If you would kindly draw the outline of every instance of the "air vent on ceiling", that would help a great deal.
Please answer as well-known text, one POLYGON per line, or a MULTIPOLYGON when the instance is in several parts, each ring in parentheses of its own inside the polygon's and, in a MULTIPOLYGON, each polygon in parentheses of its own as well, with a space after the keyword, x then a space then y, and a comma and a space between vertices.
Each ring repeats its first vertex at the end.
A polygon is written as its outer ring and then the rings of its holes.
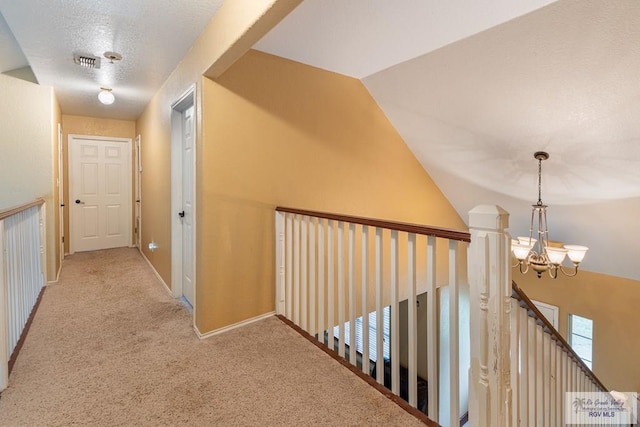
POLYGON ((101 61, 100 58, 92 55, 84 54, 74 54, 74 62, 79 65, 86 68, 96 68, 94 69, 100 68, 101 61))

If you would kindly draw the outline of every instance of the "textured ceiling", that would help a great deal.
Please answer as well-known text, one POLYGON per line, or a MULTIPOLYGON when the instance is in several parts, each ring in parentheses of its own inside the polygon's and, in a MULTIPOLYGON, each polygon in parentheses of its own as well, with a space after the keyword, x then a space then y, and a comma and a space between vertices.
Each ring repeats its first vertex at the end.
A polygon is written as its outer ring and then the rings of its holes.
POLYGON ((463 218, 468 219, 468 211, 478 204, 499 204, 510 212, 510 232, 515 236, 529 234, 530 205, 537 200, 537 164, 532 155, 537 150, 549 151, 551 158, 543 163, 543 201, 549 204, 549 224, 551 239, 591 247, 581 267, 588 270, 640 280, 640 238, 640 43, 640 2, 633 0, 565 0, 550 2, 457 1, 451 4, 434 1, 371 2, 364 0, 347 2, 307 0, 255 46, 259 49, 328 70, 360 78, 410 148, 463 218))
MULTIPOLYGON (((134 120, 139 116, 153 95, 174 69, 218 9, 223 0, 194 0, 184 1, 162 0, 89 0, 77 1, 47 0, 0 0, 0 11, 38 79, 41 84, 54 87, 63 113, 134 120), (105 51, 114 51, 123 55, 122 61, 111 64, 103 57, 101 69, 83 69, 73 62, 73 53, 86 53, 101 57, 105 51), (105 106, 97 103, 97 94, 101 86, 112 88, 117 100, 112 106, 105 106)), ((2 22, 0 22, 0 46, 8 43, 9 37, 2 37, 2 22)))

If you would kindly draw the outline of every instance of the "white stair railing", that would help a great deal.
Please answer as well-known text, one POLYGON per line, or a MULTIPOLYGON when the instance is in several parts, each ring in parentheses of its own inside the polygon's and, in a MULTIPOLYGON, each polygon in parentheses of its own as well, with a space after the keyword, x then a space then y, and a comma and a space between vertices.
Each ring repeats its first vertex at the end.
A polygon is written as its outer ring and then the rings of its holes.
POLYGON ((465 242, 469 242, 469 233, 409 224, 285 208, 276 208, 276 311, 328 347, 370 376, 375 365, 375 380, 385 385, 385 359, 390 359, 390 388, 394 394, 401 395, 401 351, 407 355, 402 371, 406 373, 407 400, 412 407, 418 406, 418 363, 426 367, 428 406, 426 412, 431 420, 453 419, 456 426, 460 418, 459 384, 460 372, 458 349, 459 337, 458 304, 464 255, 465 242), (439 363, 439 328, 436 286, 448 283, 449 296, 448 340, 450 344, 447 363, 439 363), (426 292, 427 329, 425 333, 427 360, 418 360, 417 294, 426 292), (407 304, 406 348, 400 348, 401 334, 400 304, 405 300, 407 304), (439 396, 440 365, 448 367, 448 396, 439 396), (384 340, 392 341, 385 356, 384 340), (440 253, 445 260, 438 260, 440 253), (372 342, 377 344, 370 350, 372 342))
POLYGON ((471 351, 469 414, 470 425, 477 427, 526 426, 564 426, 565 392, 606 392, 607 390, 529 299, 511 280, 510 237, 506 231, 508 227, 508 213, 498 206, 482 205, 471 210, 469 217, 471 240, 468 269, 470 285, 471 351))
POLYGON ((44 229, 45 207, 44 200, 40 199, 21 206, 0 212, 0 371, 0 392, 8 386, 9 362, 23 333, 30 315, 38 300, 45 282, 44 277, 45 266, 44 247, 44 229))
POLYGON ((565 424, 565 392, 601 392, 608 393, 607 389, 518 286, 514 282, 512 286, 511 313, 511 382, 513 389, 513 399, 512 418, 514 426, 556 426, 565 424))

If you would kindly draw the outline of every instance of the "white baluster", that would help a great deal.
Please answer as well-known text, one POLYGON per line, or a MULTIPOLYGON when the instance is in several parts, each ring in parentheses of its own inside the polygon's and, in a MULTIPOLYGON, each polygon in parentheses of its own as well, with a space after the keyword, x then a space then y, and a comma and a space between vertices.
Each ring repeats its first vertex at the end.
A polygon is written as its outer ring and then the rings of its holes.
POLYGON ((355 244, 355 224, 351 223, 350 222, 348 232, 348 281, 349 303, 349 322, 350 326, 349 330, 350 334, 349 339, 350 346, 349 357, 350 363, 355 366, 356 364, 356 320, 356 305, 354 277, 354 266, 355 244))
POLYGON ((555 376, 556 368, 556 341, 551 339, 551 334, 545 334, 548 339, 549 347, 548 353, 549 361, 549 374, 548 372, 549 380, 548 405, 549 405, 549 425, 554 427, 555 423, 555 415, 558 408, 557 404, 556 393, 556 374, 555 376))
POLYGON ((338 338, 339 342, 339 348, 338 352, 340 357, 345 357, 345 300, 344 277, 344 222, 339 222, 338 226, 337 247, 338 253, 337 257, 338 285, 338 316, 339 334, 338 338))
POLYGON ((328 333, 328 346, 331 350, 335 349, 334 331, 335 323, 335 299, 334 294, 335 290, 334 259, 334 244, 333 246, 334 231, 333 220, 328 220, 327 231, 327 315, 328 323, 327 327, 328 333))
POLYGON ((308 251, 308 216, 302 216, 300 222, 300 301, 300 327, 304 330, 308 332, 308 251))
POLYGON ((555 372, 556 384, 555 401, 557 406, 555 416, 555 425, 562 425, 564 406, 564 397, 562 381, 562 371, 563 363, 562 354, 563 352, 561 347, 558 342, 555 347, 556 359, 556 367, 555 372))
POLYGON ((537 421, 540 425, 544 425, 544 417, 546 410, 544 402, 544 388, 543 377, 545 368, 543 356, 544 352, 544 342, 543 337, 544 333, 541 326, 536 323, 535 331, 536 341, 536 392, 535 399, 537 414, 537 421))
POLYGON ((285 250, 285 259, 286 257, 285 266, 285 280, 286 284, 285 299, 286 304, 285 313, 285 317, 290 320, 293 320, 293 311, 292 307, 293 301, 293 214, 286 214, 285 221, 286 221, 285 228, 286 226, 285 235, 286 239, 285 250))
POLYGON ((529 316, 528 321, 528 337, 529 341, 528 345, 529 349, 528 367, 529 381, 528 379, 529 391, 529 400, 531 404, 529 410, 529 426, 538 426, 537 409, 537 405, 536 401, 537 397, 537 345, 536 332, 537 330, 535 320, 529 316))
POLYGON ((417 329, 417 320, 416 275, 416 235, 412 233, 408 233, 407 258, 408 262, 407 267, 407 285, 409 294, 408 299, 408 390, 409 404, 417 408, 417 342, 418 338, 417 329))
MULTIPOLYGON (((458 258, 457 254, 458 246, 458 242, 454 240, 449 240, 449 346, 449 353, 450 405, 450 417, 451 423, 457 422, 460 417, 460 401, 459 392, 460 388, 459 377, 459 370, 460 366, 459 359, 459 295, 458 258)), ((509 343, 507 338, 505 345, 509 343)))
POLYGON ((390 267, 391 275, 390 279, 391 295, 391 323, 390 327, 391 347, 391 389, 394 394, 400 395, 399 352, 399 301, 398 297, 399 291, 399 251, 398 232, 392 229, 391 234, 390 257, 390 267))
POLYGON ((364 225, 362 228, 361 243, 362 247, 361 252, 361 273, 362 285, 361 289, 362 297, 362 336, 363 344, 362 367, 363 374, 370 374, 370 361, 369 346, 370 342, 369 333, 369 318, 368 314, 369 310, 367 305, 368 291, 368 226, 364 225))
POLYGON ((379 384, 384 384, 384 361, 383 310, 382 292, 383 286, 382 278, 383 276, 383 255, 382 238, 383 230, 380 228, 376 228, 375 251, 375 274, 376 296, 376 368, 376 379, 379 384))
POLYGON ((0 392, 4 390, 8 385, 8 365, 9 355, 8 342, 9 338, 8 329, 8 313, 5 307, 7 307, 7 283, 6 279, 5 250, 5 235, 4 230, 5 224, 5 220, 0 220, 0 305, 3 309, 0 312, 0 392))
POLYGON ((520 350, 520 309, 518 301, 515 299, 511 299, 511 366, 511 385, 514 391, 515 397, 513 400, 512 411, 512 426, 519 426, 520 408, 520 400, 518 395, 520 382, 520 371, 519 362, 521 357, 520 350))
POLYGON ((530 361, 529 361, 531 352, 529 348, 529 318, 527 309, 519 307, 518 311, 520 320, 520 378, 519 390, 520 398, 519 400, 520 410, 519 424, 516 425, 526 426, 529 419, 530 410, 529 403, 529 383, 531 379, 529 368, 530 361))
POLYGON ((551 390, 551 360, 550 356, 551 352, 551 344, 550 335, 543 331, 543 370, 542 375, 543 385, 542 389, 543 389, 543 424, 546 426, 550 426, 551 420, 550 416, 552 411, 550 396, 551 390))
POLYGON ((310 216, 308 227, 308 241, 309 249, 308 256, 309 262, 308 273, 309 289, 308 298, 309 316, 308 331, 313 336, 317 335, 316 322, 316 276, 317 278, 316 263, 317 255, 316 248, 316 218, 310 216))
POLYGON ((293 306, 293 321, 296 325, 300 326, 300 252, 300 219, 298 215, 294 215, 293 228, 294 233, 293 242, 293 306))
POLYGON ((438 414, 439 408, 439 398, 438 394, 439 382, 438 362, 439 357, 438 338, 438 330, 439 332, 436 281, 436 240, 435 236, 428 236, 427 241, 427 344, 428 398, 428 416, 433 420, 437 422, 439 418, 438 414))
POLYGON ((317 226, 318 236, 317 234, 318 248, 318 307, 317 311, 318 315, 318 322, 317 326, 318 332, 318 340, 324 343, 325 319, 325 262, 324 235, 325 235, 324 226, 324 220, 319 218, 317 226))

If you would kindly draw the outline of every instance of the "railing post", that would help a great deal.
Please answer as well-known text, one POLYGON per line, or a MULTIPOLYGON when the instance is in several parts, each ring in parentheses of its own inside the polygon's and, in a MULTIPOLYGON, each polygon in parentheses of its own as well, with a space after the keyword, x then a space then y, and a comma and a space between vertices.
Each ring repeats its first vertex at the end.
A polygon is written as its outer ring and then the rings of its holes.
POLYGON ((285 315, 285 217, 286 213, 275 211, 275 244, 276 264, 275 268, 276 278, 275 277, 276 285, 276 314, 285 315))
POLYGON ((469 223, 471 238, 468 254, 468 274, 470 286, 471 359, 469 408, 470 424, 479 427, 494 427, 509 426, 511 422, 511 403, 512 395, 510 381, 510 314, 511 306, 510 237, 506 231, 508 227, 508 212, 498 206, 490 205, 480 205, 469 211, 469 223))

